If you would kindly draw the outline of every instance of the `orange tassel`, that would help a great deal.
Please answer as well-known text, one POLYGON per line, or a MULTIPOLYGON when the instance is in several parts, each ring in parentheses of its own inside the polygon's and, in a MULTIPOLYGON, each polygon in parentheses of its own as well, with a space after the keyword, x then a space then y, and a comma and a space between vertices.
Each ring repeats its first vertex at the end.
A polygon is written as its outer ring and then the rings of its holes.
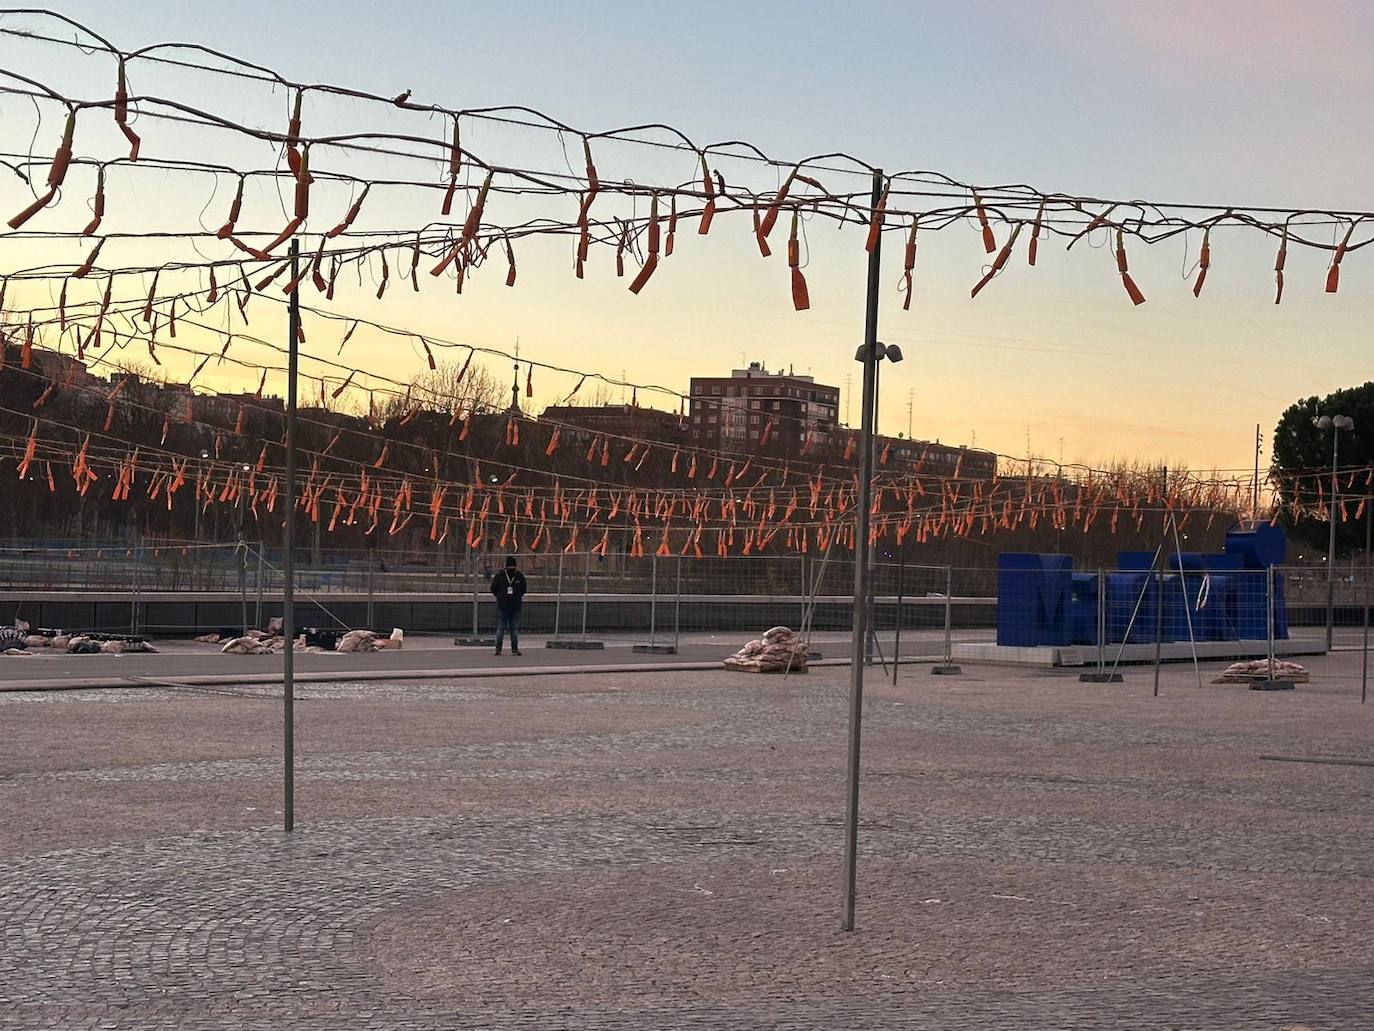
POLYGON ((1198 268, 1198 275, 1193 288, 1193 294, 1195 298, 1200 296, 1210 265, 1210 226, 1204 232, 1198 268))
POLYGON ((706 198, 698 228, 698 235, 708 235, 716 210, 716 194, 714 181, 710 173, 705 155, 701 153, 700 158, 702 177, 702 189, 706 198))
POLYGON ((1340 265, 1347 250, 1350 239, 1358 222, 1352 222, 1342 241, 1335 250, 1331 265, 1329 266, 1325 289, 1328 294, 1337 292, 1339 281, 1340 265))
POLYGON ((792 219, 791 232, 788 244, 788 263, 790 267, 792 296, 795 311, 809 310, 810 305, 806 281, 800 267, 798 229, 799 213, 794 211, 792 219))
POLYGON ((1119 272, 1124 286, 1133 304, 1138 305, 1145 302, 1145 298, 1138 288, 1129 274, 1122 230, 1117 229, 1116 258, 1119 272))

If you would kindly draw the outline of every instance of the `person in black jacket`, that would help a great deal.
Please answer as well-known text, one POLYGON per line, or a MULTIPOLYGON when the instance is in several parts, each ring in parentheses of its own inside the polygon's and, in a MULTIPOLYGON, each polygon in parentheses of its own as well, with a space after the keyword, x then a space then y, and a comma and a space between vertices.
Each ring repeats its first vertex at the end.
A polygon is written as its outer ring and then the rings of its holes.
POLYGON ((512 556, 506 558, 504 570, 493 576, 490 590, 496 600, 498 611, 498 620, 494 654, 501 655, 505 634, 509 629, 512 655, 520 655, 518 635, 522 606, 522 600, 527 590, 526 577, 518 570, 516 558, 512 556))

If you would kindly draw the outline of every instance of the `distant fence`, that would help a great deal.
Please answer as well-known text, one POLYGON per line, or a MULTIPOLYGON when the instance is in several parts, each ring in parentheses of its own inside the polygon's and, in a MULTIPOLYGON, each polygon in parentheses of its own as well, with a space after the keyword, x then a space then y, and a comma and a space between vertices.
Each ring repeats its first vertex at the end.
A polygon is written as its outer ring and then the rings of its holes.
MULTIPOLYGON (((548 554, 518 556, 530 584, 524 619, 525 631, 568 639, 596 635, 656 642, 691 634, 754 633, 781 624, 825 634, 847 633, 852 625, 853 562, 848 553, 706 557, 548 554)), ((18 617, 41 626, 172 635, 260 626, 281 613, 281 555, 248 544, 67 546, 47 541, 42 545, 0 547, 0 623, 18 617)), ((504 554, 437 553, 431 562, 400 563, 363 552, 330 552, 296 569, 299 625, 388 628, 476 635, 491 631, 496 616, 489 581, 503 564, 504 554)), ((911 564, 884 558, 873 565, 873 625, 878 634, 926 633, 936 641, 947 622, 954 642, 993 640, 998 602, 998 570, 911 564)), ((1325 626, 1327 585, 1324 568, 1294 567, 1278 570, 1294 633, 1325 626)), ((1333 624, 1342 627, 1360 626, 1373 585, 1365 569, 1345 567, 1333 579, 1333 624)), ((1189 589, 1201 631, 1205 597, 1196 584, 1189 589)), ((1112 612, 1113 627, 1126 616, 1112 612)))

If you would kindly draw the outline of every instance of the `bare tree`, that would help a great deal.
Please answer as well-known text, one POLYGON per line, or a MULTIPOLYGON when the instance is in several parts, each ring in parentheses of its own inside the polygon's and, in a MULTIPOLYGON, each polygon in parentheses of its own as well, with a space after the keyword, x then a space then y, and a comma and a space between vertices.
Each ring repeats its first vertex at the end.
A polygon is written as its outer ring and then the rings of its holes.
POLYGON ((475 361, 470 363, 442 361, 432 370, 424 370, 411 380, 409 400, 404 396, 389 396, 379 406, 379 414, 383 420, 416 408, 447 412, 457 409, 482 413, 505 409, 508 390, 490 370, 475 361))

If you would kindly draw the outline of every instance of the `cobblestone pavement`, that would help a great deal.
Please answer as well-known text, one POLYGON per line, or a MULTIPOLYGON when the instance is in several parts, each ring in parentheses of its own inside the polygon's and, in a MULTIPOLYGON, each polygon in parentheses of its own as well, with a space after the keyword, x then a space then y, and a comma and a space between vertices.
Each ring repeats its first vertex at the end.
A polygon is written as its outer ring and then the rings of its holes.
POLYGON ((846 669, 781 679, 711 672, 313 685, 299 691, 298 832, 280 833, 280 703, 270 688, 0 694, 0 1028, 833 1028, 1374 1029, 1373 766, 1279 762, 1262 754, 1374 760, 1374 714, 1350 687, 1357 654, 1313 660, 1314 683, 1282 695, 1214 685, 1198 690, 1187 668, 1166 669, 1161 697, 1151 698, 1149 672, 1129 671, 1125 686, 1085 686, 1071 676, 971 669, 958 679, 905 670, 897 687, 869 678, 858 933, 839 933, 846 669))

